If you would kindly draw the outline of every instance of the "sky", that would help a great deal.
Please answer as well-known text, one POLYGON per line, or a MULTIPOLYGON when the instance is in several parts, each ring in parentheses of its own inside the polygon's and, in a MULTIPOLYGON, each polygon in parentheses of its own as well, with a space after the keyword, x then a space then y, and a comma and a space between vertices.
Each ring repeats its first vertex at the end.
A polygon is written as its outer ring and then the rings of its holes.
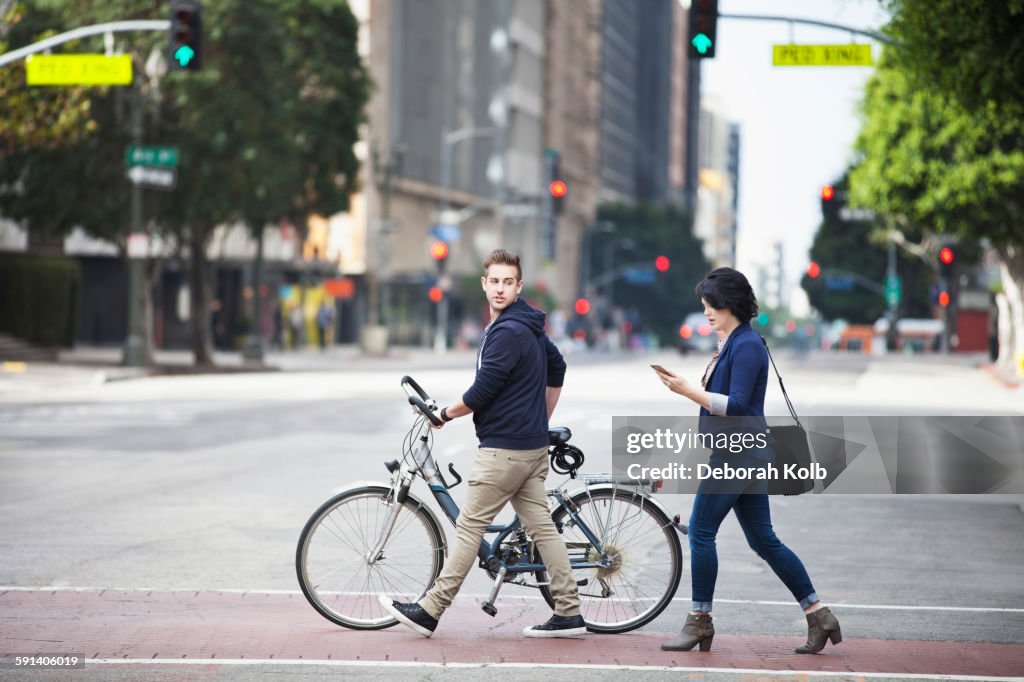
MULTIPOLYGON (((854 158, 852 147, 861 126, 859 103, 874 67, 772 67, 772 44, 843 44, 851 42, 851 33, 805 25, 720 18, 718 22, 716 57, 702 61, 702 93, 719 98, 728 118, 741 126, 737 268, 753 275, 755 264, 764 263, 773 243, 782 240, 789 301, 795 313, 803 313, 808 306, 798 283, 808 263, 808 250, 821 219, 820 188, 839 178, 854 158)), ((804 18, 848 25, 867 30, 878 30, 888 19, 877 0, 719 0, 719 14, 751 14, 804 18)), ((853 42, 870 43, 875 61, 880 57, 880 44, 864 36, 855 36, 853 42)))

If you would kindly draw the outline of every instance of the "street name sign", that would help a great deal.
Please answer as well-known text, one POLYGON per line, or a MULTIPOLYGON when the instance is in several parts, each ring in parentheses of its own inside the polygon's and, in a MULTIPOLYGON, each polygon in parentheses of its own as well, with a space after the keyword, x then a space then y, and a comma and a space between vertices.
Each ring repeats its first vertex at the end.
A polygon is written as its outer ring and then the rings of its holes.
POLYGON ((773 45, 773 66, 870 66, 874 65, 870 44, 810 45, 785 44, 787 45, 773 45))
POLYGON ((902 296, 902 283, 899 275, 887 275, 885 281, 885 297, 890 307, 896 307, 900 304, 902 296))
POLYGON ((126 151, 126 165, 131 166, 151 166, 172 168, 177 166, 179 151, 177 147, 163 147, 129 146, 126 151))
POLYGON ((29 86, 50 85, 131 85, 133 76, 131 55, 75 54, 45 55, 37 54, 26 57, 26 81, 29 86))
POLYGON ((152 189, 165 190, 170 190, 174 188, 176 184, 176 170, 173 168, 166 168, 142 166, 132 166, 127 173, 129 180, 134 184, 140 187, 147 187, 152 189))

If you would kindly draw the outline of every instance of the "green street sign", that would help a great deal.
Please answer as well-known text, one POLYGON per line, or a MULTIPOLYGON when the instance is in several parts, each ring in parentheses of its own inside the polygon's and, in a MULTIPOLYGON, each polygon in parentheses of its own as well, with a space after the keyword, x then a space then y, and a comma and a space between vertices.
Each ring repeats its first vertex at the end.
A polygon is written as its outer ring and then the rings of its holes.
POLYGON ((177 147, 161 147, 129 146, 126 152, 126 165, 131 166, 150 166, 172 168, 177 166, 179 151, 177 147))
POLYGON ((691 42, 700 54, 706 54, 710 49, 712 45, 712 41, 708 36, 703 33, 698 33, 691 42))
POLYGON ((885 297, 888 303, 891 307, 895 307, 899 305, 901 301, 902 293, 901 278, 897 275, 888 275, 885 281, 885 297))

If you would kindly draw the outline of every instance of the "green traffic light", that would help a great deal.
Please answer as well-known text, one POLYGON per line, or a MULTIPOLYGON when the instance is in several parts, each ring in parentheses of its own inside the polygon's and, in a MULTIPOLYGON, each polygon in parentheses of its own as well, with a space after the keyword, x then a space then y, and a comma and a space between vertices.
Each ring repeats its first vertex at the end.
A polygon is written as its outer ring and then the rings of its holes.
POLYGON ((767 312, 761 311, 756 319, 758 324, 763 327, 768 325, 769 321, 769 316, 767 312))
POLYGON ((712 46, 712 41, 705 33, 699 33, 690 41, 700 54, 706 54, 712 46))
POLYGON ((188 65, 193 59, 195 55, 195 51, 188 45, 183 45, 175 50, 173 57, 179 64, 182 67, 187 67, 188 65))

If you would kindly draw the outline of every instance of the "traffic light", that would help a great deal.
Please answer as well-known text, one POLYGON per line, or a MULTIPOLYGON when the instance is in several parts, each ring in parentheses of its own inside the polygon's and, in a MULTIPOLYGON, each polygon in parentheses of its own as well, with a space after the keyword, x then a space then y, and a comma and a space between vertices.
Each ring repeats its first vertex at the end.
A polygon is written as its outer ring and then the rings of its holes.
POLYGON ((718 11, 718 0, 692 0, 690 7, 689 20, 688 51, 690 59, 705 59, 714 57, 717 43, 716 39, 718 11))
POLYGON ((547 188, 551 204, 551 213, 556 216, 561 215, 564 210, 565 198, 568 192, 568 186, 561 174, 560 167, 560 152, 548 148, 545 153, 545 171, 547 188))
POLYGON ((201 69, 201 5, 200 0, 170 0, 170 24, 169 45, 172 67, 177 70, 188 70, 195 71, 201 69))
POLYGON ((820 267, 817 262, 811 261, 808 266, 806 272, 809 277, 813 279, 817 278, 820 274, 820 267))
POLYGON ((429 289, 428 294, 430 301, 434 303, 438 303, 442 301, 444 297, 444 293, 443 289, 439 286, 434 286, 429 289))
POLYGON ((669 269, 670 265, 670 261, 668 257, 663 255, 659 255, 655 260, 655 269, 660 272, 665 272, 669 269))
POLYGON ((437 266, 437 271, 440 273, 444 273, 447 260, 449 253, 449 248, 447 243, 440 240, 432 242, 430 249, 430 254, 437 266))
POLYGON ((938 293, 938 302, 941 307, 946 308, 948 307, 951 301, 951 297, 948 291, 943 290, 938 293))
POLYGON ((585 298, 579 298, 575 303, 575 310, 578 315, 583 316, 587 315, 590 310, 590 305, 589 301, 585 298))
POLYGON ((833 185, 824 185, 821 189, 821 200, 828 202, 832 201, 835 197, 835 191, 833 185))
POLYGON ((950 279, 953 275, 955 256, 954 251, 949 247, 943 247, 939 253, 939 267, 941 276, 945 278, 950 279))

